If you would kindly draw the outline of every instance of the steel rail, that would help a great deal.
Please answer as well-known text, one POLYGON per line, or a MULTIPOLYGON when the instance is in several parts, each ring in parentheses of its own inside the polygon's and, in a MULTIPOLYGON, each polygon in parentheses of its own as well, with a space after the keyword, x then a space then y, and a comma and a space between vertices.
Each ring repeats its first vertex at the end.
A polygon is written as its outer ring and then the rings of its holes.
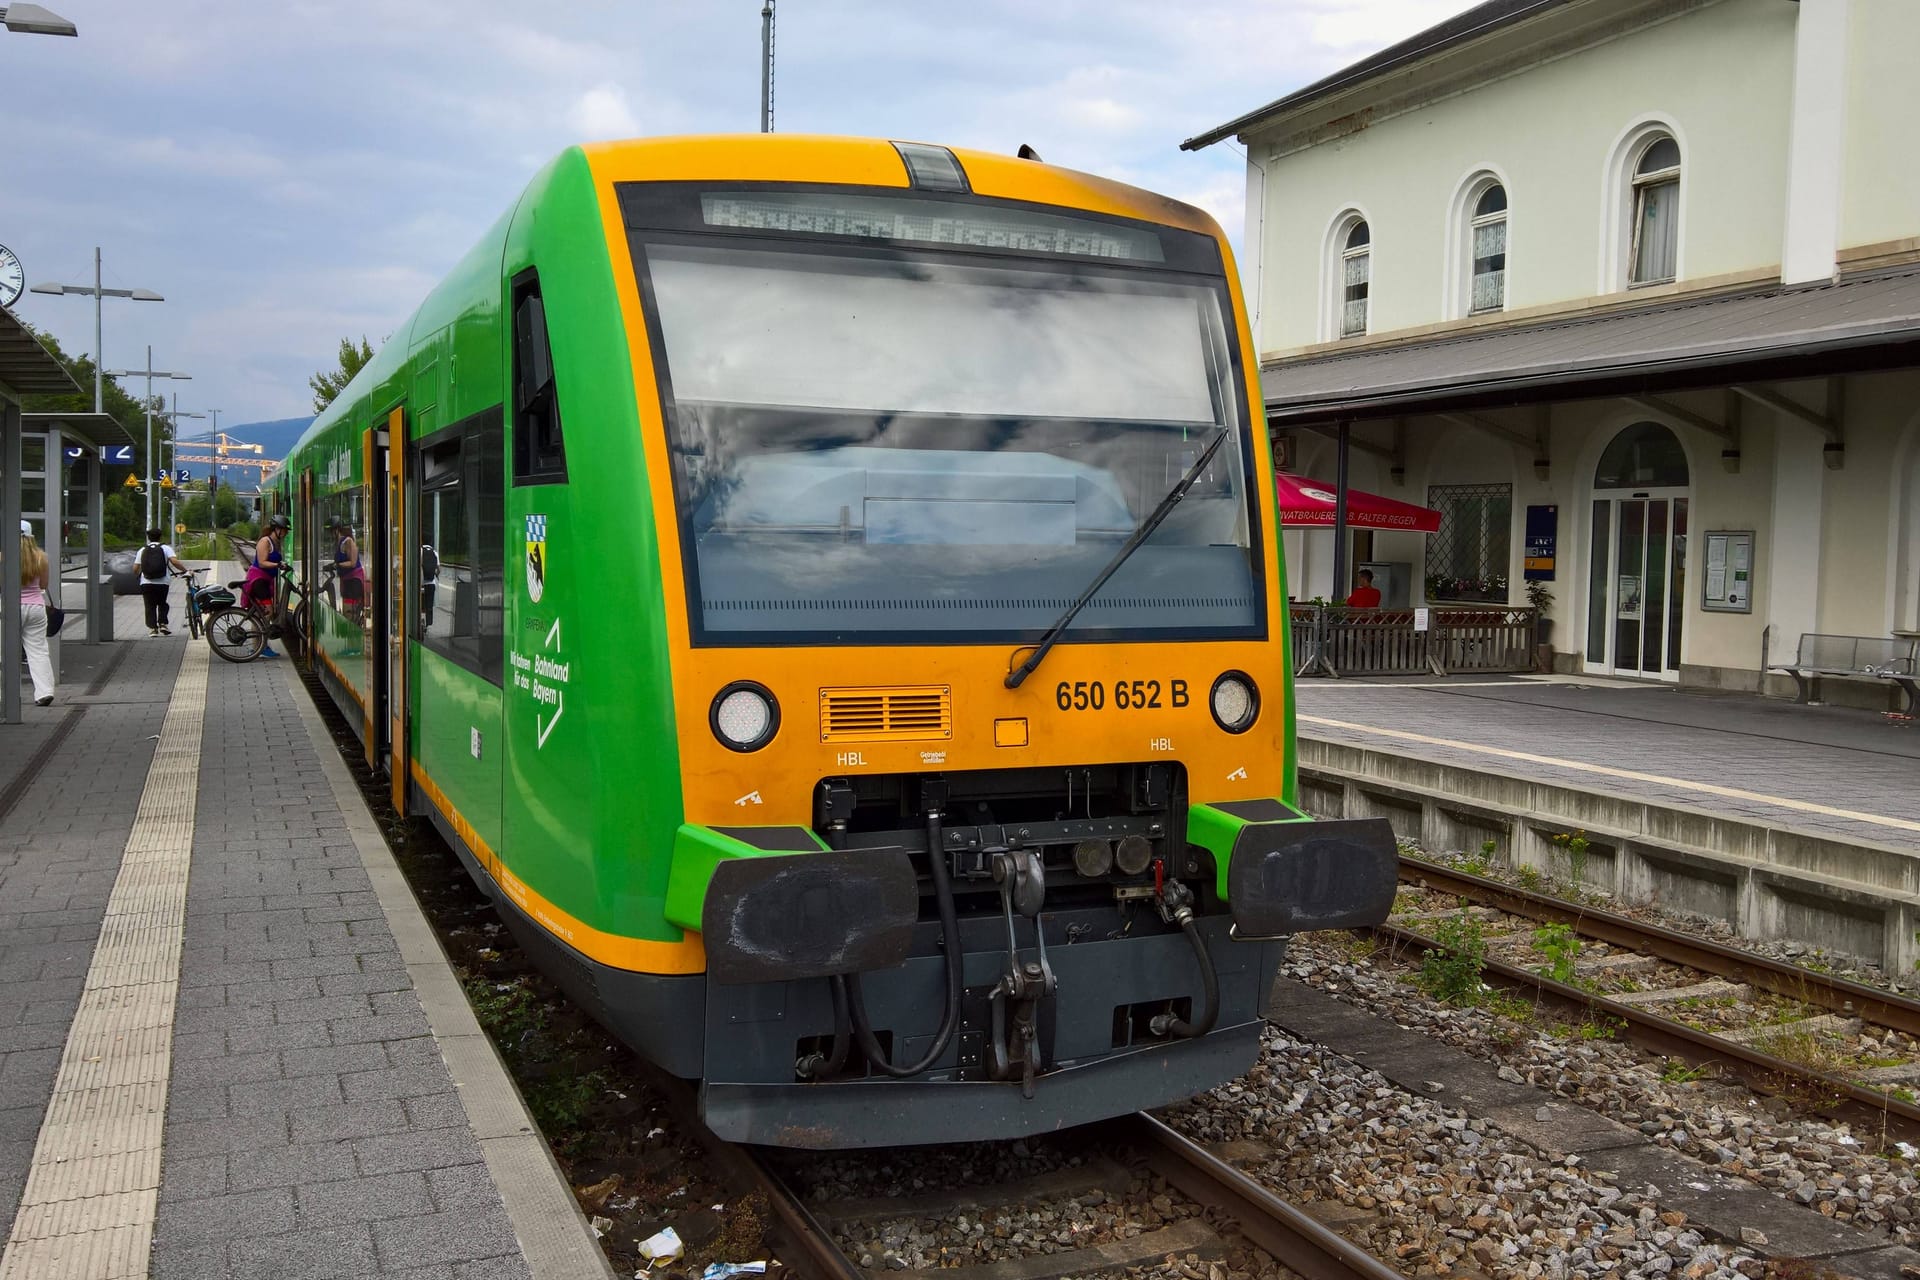
POLYGON ((1403 1280, 1400 1273, 1343 1238, 1239 1170, 1144 1112, 1120 1117, 1101 1126, 1145 1154, 1148 1165, 1189 1198, 1222 1211, 1250 1239, 1286 1267, 1311 1280, 1403 1280))
MULTIPOLYGON (((1845 1119, 1866 1132, 1879 1132, 1887 1140, 1920 1141, 1920 1108, 1892 1097, 1890 1092, 1869 1089, 1836 1075, 1813 1070, 1688 1025, 1494 959, 1486 959, 1482 976, 1510 989, 1527 992, 1572 1012, 1596 1014, 1621 1021, 1634 1041, 1651 1050, 1701 1066, 1714 1066, 1760 1092, 1786 1096, 1813 1094, 1832 1102, 1817 1109, 1823 1114, 1845 1119)), ((1399 926, 1384 924, 1371 927, 1374 934, 1396 945, 1424 952, 1443 949, 1435 940, 1399 926)))
POLYGON ((1430 887, 1530 919, 1565 924, 1581 935, 1723 977, 1911 1035, 1920 1036, 1920 1002, 1846 978, 1818 973, 1795 965, 1607 911, 1579 905, 1402 854, 1401 879, 1425 881, 1430 887))

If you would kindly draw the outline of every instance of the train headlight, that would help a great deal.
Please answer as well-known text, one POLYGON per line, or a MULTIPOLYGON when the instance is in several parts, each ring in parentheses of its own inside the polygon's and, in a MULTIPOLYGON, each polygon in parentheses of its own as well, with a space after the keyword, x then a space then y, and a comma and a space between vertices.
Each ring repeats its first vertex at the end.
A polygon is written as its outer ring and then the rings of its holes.
POLYGON ((1239 671, 1229 671, 1218 677, 1211 688, 1210 705, 1214 719, 1223 730, 1235 734, 1242 733, 1250 728, 1258 717, 1259 703, 1257 689, 1250 677, 1239 671))
POLYGON ((769 690, 752 681, 736 681, 723 688, 715 697, 710 708, 710 725, 717 739, 732 751, 749 752, 763 747, 776 735, 779 724, 778 704, 769 690))

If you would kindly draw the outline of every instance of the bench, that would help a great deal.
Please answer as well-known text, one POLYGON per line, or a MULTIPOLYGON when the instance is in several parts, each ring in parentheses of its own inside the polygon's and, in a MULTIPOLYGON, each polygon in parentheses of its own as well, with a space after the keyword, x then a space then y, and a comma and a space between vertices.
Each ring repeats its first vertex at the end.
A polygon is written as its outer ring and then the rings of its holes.
POLYGON ((1920 706, 1920 684, 1916 678, 1916 650, 1920 648, 1920 640, 1807 633, 1801 636, 1794 662, 1769 664, 1768 669, 1787 671, 1797 682, 1800 704, 1808 704, 1817 692, 1819 678, 1826 675, 1889 680, 1900 687, 1907 696, 1907 709, 1910 713, 1920 706))

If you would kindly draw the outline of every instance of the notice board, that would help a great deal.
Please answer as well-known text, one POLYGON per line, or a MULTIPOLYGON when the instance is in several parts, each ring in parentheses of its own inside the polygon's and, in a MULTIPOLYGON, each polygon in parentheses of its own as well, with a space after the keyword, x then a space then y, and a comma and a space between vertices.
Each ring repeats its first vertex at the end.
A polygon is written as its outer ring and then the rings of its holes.
POLYGON ((1526 509, 1524 571, 1524 579, 1528 581, 1553 581, 1556 575, 1557 537, 1557 505, 1529 505, 1526 509))
POLYGON ((1703 592, 1702 607, 1709 612, 1752 613, 1752 586, 1754 578, 1754 533, 1750 531, 1710 531, 1705 534, 1706 555, 1701 575, 1703 592))

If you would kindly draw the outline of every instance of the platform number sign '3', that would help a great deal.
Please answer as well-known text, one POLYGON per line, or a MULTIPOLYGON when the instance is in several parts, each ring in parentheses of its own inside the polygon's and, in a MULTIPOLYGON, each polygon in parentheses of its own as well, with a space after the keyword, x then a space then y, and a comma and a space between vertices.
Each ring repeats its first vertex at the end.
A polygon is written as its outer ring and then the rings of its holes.
POLYGON ((548 518, 543 514, 529 514, 525 518, 526 572, 529 597, 534 604, 540 602, 544 594, 544 584, 547 571, 546 527, 548 518))

